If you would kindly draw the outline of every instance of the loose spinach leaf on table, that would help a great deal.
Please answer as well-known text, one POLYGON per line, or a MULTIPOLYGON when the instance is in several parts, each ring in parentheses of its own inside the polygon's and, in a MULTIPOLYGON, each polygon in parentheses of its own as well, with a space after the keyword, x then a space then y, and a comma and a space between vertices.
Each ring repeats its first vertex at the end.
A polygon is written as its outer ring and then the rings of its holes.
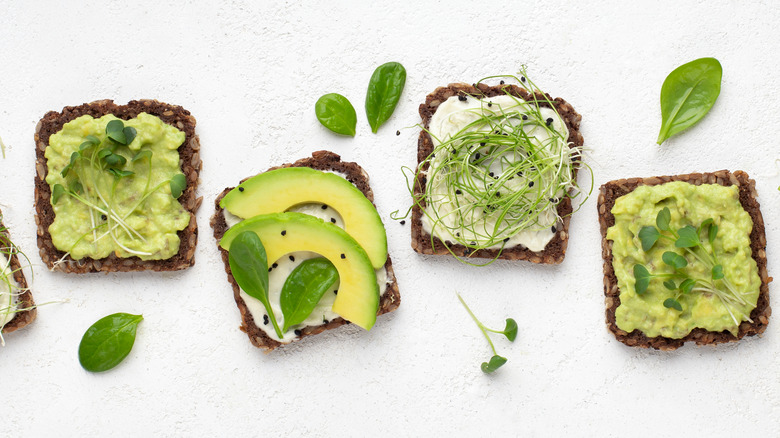
POLYGON ((323 126, 336 133, 355 137, 357 120, 355 109, 347 98, 337 93, 324 94, 319 98, 315 105, 315 111, 317 118, 323 126))
POLYGON ((662 124, 657 141, 659 145, 672 136, 696 124, 713 106, 720 93, 722 76, 722 66, 716 58, 700 58, 679 67, 670 73, 662 85, 660 100, 662 115, 662 124))
POLYGON ((231 242, 229 250, 229 263, 233 277, 239 286, 244 292, 260 301, 264 306, 278 337, 282 338, 283 334, 279 327, 268 297, 268 268, 267 255, 261 240, 254 231, 243 231, 231 242))
POLYGON ((124 313, 116 313, 102 318, 93 324, 85 333, 80 343, 78 353, 80 363, 85 370, 93 372, 102 372, 113 368, 121 362, 130 352, 134 344, 137 326, 144 318, 140 315, 135 315, 124 313))
POLYGON ((285 282, 281 291, 280 302, 282 312, 284 316, 283 332, 287 331, 290 327, 302 323, 311 313, 326 291, 330 289, 339 277, 338 272, 331 262, 324 258, 317 258, 304 261, 290 273, 285 282))
POLYGON ((388 62, 378 67, 374 72, 369 82, 365 104, 366 114, 373 133, 377 133, 379 127, 389 119, 397 105, 404 87, 406 78, 406 70, 400 63, 394 62, 388 62))

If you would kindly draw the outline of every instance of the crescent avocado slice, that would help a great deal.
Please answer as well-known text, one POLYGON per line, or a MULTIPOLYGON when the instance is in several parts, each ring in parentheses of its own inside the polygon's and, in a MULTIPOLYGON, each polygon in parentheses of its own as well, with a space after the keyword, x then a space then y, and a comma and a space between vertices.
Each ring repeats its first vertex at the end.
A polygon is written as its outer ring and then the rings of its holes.
POLYGON ((349 181, 335 174, 304 167, 291 167, 273 170, 251 177, 225 195, 219 205, 232 214, 244 219, 263 214, 283 212, 296 205, 307 203, 321 203, 334 208, 342 217, 345 229, 363 248, 368 255, 374 268, 378 269, 385 264, 387 257, 387 240, 384 226, 374 205, 349 181))
POLYGON ((232 227, 226 232, 220 242, 221 247, 228 250, 233 239, 242 232, 248 230, 254 231, 260 238, 266 250, 268 262, 277 260, 285 254, 297 251, 312 251, 328 259, 338 270, 340 281, 339 292, 331 309, 345 319, 367 330, 374 325, 379 305, 379 289, 377 284, 375 271, 368 256, 360 244, 342 229, 337 226, 315 217, 300 213, 289 212, 260 215, 247 219, 232 227))

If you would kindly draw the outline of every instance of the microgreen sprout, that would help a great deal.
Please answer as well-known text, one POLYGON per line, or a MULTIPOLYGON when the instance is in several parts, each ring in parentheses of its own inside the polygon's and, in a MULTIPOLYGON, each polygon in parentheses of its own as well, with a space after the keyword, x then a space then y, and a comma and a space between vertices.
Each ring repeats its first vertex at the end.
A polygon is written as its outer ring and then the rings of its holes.
POLYGON ((488 333, 490 332, 504 335, 511 343, 516 339, 518 328, 514 319, 510 318, 506 318, 505 329, 500 331, 488 328, 480 322, 462 298, 460 294, 456 294, 461 303, 475 322, 487 340, 493 352, 493 355, 489 361, 481 363, 481 370, 487 374, 492 373, 507 362, 507 358, 498 355, 494 345, 488 333))
POLYGON ((635 290, 638 295, 645 294, 653 278, 663 279, 663 286, 674 294, 666 300, 662 303, 666 308, 684 311, 680 298, 695 293, 706 293, 718 297, 736 325, 740 325, 735 313, 742 319, 752 322, 749 316, 743 313, 738 306, 748 304, 742 295, 724 274, 723 269, 712 247, 718 235, 718 226, 712 218, 706 219, 697 227, 687 225, 675 231, 670 225, 671 213, 667 206, 657 213, 656 226, 643 226, 638 234, 643 251, 649 252, 660 238, 674 243, 675 248, 681 250, 683 254, 673 251, 665 251, 662 255, 662 262, 673 269, 671 273, 653 274, 643 264, 635 264, 633 269, 635 281, 635 290), (690 265, 684 254, 691 257, 706 267, 709 275, 703 276, 686 267, 690 265))
MULTIPOLYGON (((16 282, 15 277, 16 273, 27 267, 31 266, 30 262, 26 255, 15 245, 10 240, 8 236, 8 231, 4 226, 0 225, 0 253, 4 256, 4 260, 0 260, 0 281, 0 346, 4 346, 5 342, 2 334, 2 330, 5 325, 12 320, 15 314, 30 310, 38 306, 31 305, 25 306, 20 304, 20 297, 27 292, 28 289, 23 287, 16 282), (23 259, 25 263, 18 268, 14 268, 12 264, 12 258, 23 259)), ((30 281, 33 281, 33 274, 30 268, 30 281)), ((2 217, 0 214, 0 223, 2 223, 2 217)))
MULTIPOLYGON (((557 207, 562 200, 574 197, 583 192, 575 180, 576 170, 587 166, 582 161, 582 148, 569 141, 565 122, 548 96, 540 91, 530 79, 521 83, 528 91, 527 100, 514 95, 510 84, 503 87, 505 95, 510 97, 510 103, 498 104, 481 95, 467 97, 481 99, 479 107, 464 110, 473 120, 453 135, 440 138, 426 128, 421 128, 433 138, 433 152, 422 160, 416 170, 402 168, 414 203, 421 210, 431 228, 431 245, 436 234, 451 253, 462 262, 473 264, 465 259, 482 249, 498 249, 498 256, 511 238, 521 232, 548 230, 563 221, 557 207), (454 244, 464 245, 470 251, 462 258, 451 249, 454 244)), ((519 85, 522 81, 513 76, 493 76, 480 81, 500 77, 514 79, 519 85)), ((402 219, 409 215, 402 216, 394 214, 393 219, 402 219)), ((592 175, 589 194, 593 191, 592 175)), ((579 209, 587 196, 574 209, 579 209)), ((528 78, 523 68, 522 77, 528 78)))

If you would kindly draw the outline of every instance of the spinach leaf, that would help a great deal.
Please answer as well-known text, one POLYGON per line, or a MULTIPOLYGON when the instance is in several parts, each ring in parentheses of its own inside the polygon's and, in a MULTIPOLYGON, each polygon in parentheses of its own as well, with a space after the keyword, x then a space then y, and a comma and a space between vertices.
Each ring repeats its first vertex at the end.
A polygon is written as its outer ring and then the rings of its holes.
POLYGON ((80 343, 78 352, 80 365, 86 370, 92 372, 100 372, 109 370, 116 366, 129 354, 134 344, 137 326, 144 318, 140 315, 135 315, 124 313, 116 313, 102 318, 93 324, 85 333, 80 343))
POLYGON ((657 141, 659 145, 672 136, 692 126, 705 116, 714 104, 720 92, 722 76, 722 67, 718 60, 711 58, 700 58, 679 67, 670 73, 662 85, 660 100, 662 115, 662 125, 657 141))
POLYGON ((406 78, 406 70, 400 63, 394 62, 388 62, 378 67, 374 72, 369 82, 365 104, 366 114, 373 133, 377 133, 379 127, 389 119, 397 105, 404 87, 406 78))
POLYGON ((315 258, 304 261, 290 273, 285 282, 281 291, 280 302, 281 308, 284 318, 283 332, 287 331, 290 327, 302 323, 311 313, 326 291, 330 289, 339 277, 337 269, 326 258, 315 258))
POLYGON ((355 137, 357 120, 355 109, 347 98, 337 93, 324 94, 319 98, 315 105, 315 111, 317 118, 323 126, 336 133, 355 137))
POLYGON ((283 334, 279 327, 268 297, 268 265, 266 252, 260 239, 254 231, 243 231, 231 242, 229 250, 229 263, 233 277, 241 289, 249 295, 259 300, 264 306, 278 337, 282 338, 283 334))

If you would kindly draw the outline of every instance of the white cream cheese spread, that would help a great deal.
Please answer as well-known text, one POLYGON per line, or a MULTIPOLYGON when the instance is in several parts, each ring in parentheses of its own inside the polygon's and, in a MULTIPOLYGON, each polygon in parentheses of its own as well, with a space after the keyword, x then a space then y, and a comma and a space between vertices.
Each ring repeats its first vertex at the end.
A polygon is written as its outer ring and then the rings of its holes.
POLYGON ((13 273, 10 264, 10 260, 6 257, 4 253, 0 253, 0 267, 2 267, 2 271, 0 275, 3 279, 0 283, 0 329, 12 320, 16 313, 18 305, 18 295, 20 291, 20 287, 13 277, 13 273))

